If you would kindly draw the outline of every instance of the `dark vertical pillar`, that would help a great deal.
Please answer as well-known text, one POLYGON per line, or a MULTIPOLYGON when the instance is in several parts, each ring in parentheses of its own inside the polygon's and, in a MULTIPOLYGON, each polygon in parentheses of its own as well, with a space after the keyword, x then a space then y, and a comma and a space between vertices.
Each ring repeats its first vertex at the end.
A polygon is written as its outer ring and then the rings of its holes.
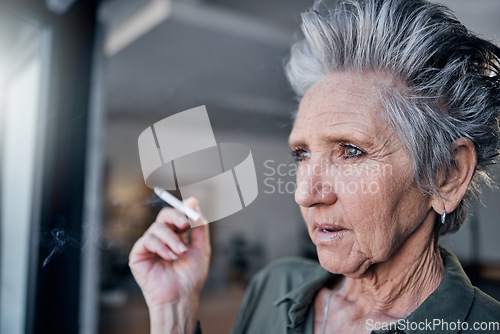
POLYGON ((42 0, 18 0, 9 2, 20 12, 39 18, 52 32, 51 58, 48 119, 45 139, 45 143, 40 143, 44 154, 44 165, 39 167, 43 169, 40 221, 33 222, 34 230, 40 235, 34 236, 37 242, 33 244, 30 278, 26 333, 75 334, 79 332, 79 313, 81 265, 84 185, 89 99, 91 88, 91 70, 96 20, 97 1, 79 0, 65 14, 59 15, 48 12, 42 0))

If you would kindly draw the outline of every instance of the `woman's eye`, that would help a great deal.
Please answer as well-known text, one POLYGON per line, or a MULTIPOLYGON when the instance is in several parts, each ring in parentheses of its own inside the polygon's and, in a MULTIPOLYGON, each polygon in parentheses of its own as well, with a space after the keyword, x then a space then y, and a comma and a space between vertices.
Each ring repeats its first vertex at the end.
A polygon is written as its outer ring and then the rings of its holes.
POLYGON ((355 158, 360 157, 365 153, 362 151, 358 148, 354 146, 346 144, 341 145, 344 149, 344 158, 348 159, 349 158, 355 158))
POLYGON ((310 153, 306 151, 303 149, 296 149, 291 152, 295 160, 300 162, 301 161, 310 157, 310 153))

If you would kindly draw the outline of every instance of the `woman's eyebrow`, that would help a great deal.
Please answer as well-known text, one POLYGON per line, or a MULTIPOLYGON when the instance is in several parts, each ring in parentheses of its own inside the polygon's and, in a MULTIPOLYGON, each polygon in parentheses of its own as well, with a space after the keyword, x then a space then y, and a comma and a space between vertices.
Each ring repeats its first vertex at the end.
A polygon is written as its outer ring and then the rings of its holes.
POLYGON ((291 148, 299 146, 306 146, 304 141, 302 140, 297 139, 293 139, 288 141, 288 144, 291 148))
POLYGON ((348 131, 342 131, 334 133, 326 134, 319 137, 323 141, 329 143, 348 143, 357 145, 368 146, 374 146, 377 136, 375 135, 370 135, 366 133, 359 131, 354 131, 350 130, 348 131))
POLYGON ((306 142, 307 142, 306 138, 304 138, 304 134, 298 133, 297 131, 295 132, 292 131, 289 136, 288 139, 288 145, 291 147, 303 146, 307 146, 306 142))

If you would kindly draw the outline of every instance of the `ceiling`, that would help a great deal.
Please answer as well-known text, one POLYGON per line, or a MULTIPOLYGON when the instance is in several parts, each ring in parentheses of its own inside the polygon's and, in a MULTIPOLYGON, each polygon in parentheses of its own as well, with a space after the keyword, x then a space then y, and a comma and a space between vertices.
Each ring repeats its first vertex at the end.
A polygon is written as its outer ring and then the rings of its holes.
MULTIPOLYGON (((298 14, 312 2, 303 0, 283 1, 237 1, 213 0, 209 1, 174 1, 169 17, 109 58, 107 62, 107 102, 109 115, 143 120, 144 124, 195 106, 206 104, 210 112, 228 114, 254 113, 279 118, 288 117, 295 104, 293 94, 284 77, 283 68, 289 47, 298 28, 298 14)), ((109 26, 116 27, 129 16, 132 8, 138 9, 138 4, 145 1, 120 0, 108 3, 103 15, 107 20, 109 26)))
MULTIPOLYGON (((283 68, 290 45, 299 29, 300 13, 312 4, 313 0, 186 0, 172 1, 170 14, 167 18, 137 38, 107 60, 107 102, 109 115, 142 119, 146 123, 204 103, 212 113, 237 114, 251 112, 268 116, 287 117, 295 106, 293 95, 284 77, 283 68)), ((470 1, 466 0, 445 0, 439 1, 451 7, 465 24, 473 30, 489 38, 500 36, 500 22, 497 18, 500 11, 500 1, 493 0, 470 1)), ((120 26, 149 2, 168 0, 112 0, 102 3, 101 17, 109 31, 120 26)))
MULTIPOLYGON (((132 155, 129 148, 136 147, 137 138, 141 131, 153 123, 175 113, 201 105, 206 105, 213 127, 218 132, 248 133, 283 137, 285 142, 291 127, 291 113, 297 108, 294 95, 285 79, 283 68, 291 44, 298 34, 300 13, 312 4, 313 0, 171 0, 111 0, 103 2, 100 15, 109 36, 113 30, 119 29, 148 3, 168 1, 170 5, 168 17, 135 38, 123 48, 106 59, 105 79, 108 125, 107 130, 108 146, 107 150, 111 160, 123 165, 131 164, 137 169, 138 157, 135 151, 132 155)), ((490 39, 500 36, 500 1, 494 0, 469 1, 465 0, 443 0, 470 29, 490 39)))

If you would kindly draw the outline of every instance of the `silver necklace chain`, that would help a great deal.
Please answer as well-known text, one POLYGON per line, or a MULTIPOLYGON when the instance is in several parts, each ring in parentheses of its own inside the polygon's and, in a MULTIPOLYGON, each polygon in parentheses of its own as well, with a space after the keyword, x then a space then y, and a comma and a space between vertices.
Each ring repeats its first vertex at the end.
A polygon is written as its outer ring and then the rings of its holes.
POLYGON ((323 321, 321 334, 323 334, 325 333, 327 318, 327 316, 329 308, 330 300, 332 295, 335 290, 336 289, 332 289, 328 296, 325 307, 324 312, 324 317, 323 321))

